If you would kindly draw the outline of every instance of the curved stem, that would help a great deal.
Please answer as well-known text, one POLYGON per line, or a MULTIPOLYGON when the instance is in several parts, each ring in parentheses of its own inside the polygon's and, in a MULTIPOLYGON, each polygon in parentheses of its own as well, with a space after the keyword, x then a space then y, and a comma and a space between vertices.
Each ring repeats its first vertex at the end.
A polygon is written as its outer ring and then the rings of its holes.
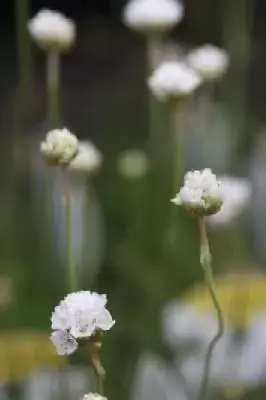
POLYGON ((104 395, 104 383, 105 371, 101 363, 100 356, 99 352, 100 354, 101 342, 98 340, 93 340, 93 338, 91 342, 90 340, 90 354, 92 363, 95 373, 97 380, 97 393, 104 395))
POLYGON ((66 246, 65 244, 66 252, 66 256, 68 272, 68 282, 70 291, 74 291, 77 286, 75 266, 73 258, 72 237, 72 225, 71 206, 70 189, 69 184, 69 180, 68 171, 64 168, 62 169, 63 179, 63 201, 65 220, 65 230, 66 246))
POLYGON ((217 314, 218 329, 216 334, 210 342, 208 348, 206 355, 204 368, 203 375, 198 398, 200 400, 205 400, 208 388, 209 377, 210 373, 212 356, 216 345, 221 338, 224 332, 224 319, 222 311, 216 292, 214 280, 211 265, 211 257, 208 239, 207 235, 205 222, 203 217, 199 217, 200 244, 200 261, 203 268, 206 283, 214 306, 217 314))
POLYGON ((48 106, 48 116, 49 124, 51 129, 58 128, 60 121, 60 108, 59 103, 60 81, 59 63, 60 59, 59 54, 57 51, 50 50, 47 55, 47 84, 48 106))

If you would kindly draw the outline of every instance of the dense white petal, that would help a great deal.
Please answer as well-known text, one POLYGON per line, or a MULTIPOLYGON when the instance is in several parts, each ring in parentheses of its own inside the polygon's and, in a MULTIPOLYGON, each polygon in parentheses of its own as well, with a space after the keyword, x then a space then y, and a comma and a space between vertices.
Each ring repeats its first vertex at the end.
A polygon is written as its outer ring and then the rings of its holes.
POLYGON ((70 335, 67 331, 55 330, 57 331, 52 332, 51 336, 51 340, 55 346, 56 350, 59 355, 67 355, 71 354, 78 348, 78 344, 74 337, 70 335))
POLYGON ((182 62, 174 61, 166 61, 161 64, 154 72, 148 80, 148 84, 149 88, 155 97, 160 101, 165 102, 171 100, 177 100, 192 93, 201 83, 201 79, 198 74, 191 69, 182 62))

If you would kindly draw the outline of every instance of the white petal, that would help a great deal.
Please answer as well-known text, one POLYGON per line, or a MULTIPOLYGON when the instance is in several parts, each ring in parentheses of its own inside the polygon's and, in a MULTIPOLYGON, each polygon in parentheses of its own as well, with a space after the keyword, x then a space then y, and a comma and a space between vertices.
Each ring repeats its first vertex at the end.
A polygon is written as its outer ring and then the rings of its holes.
POLYGON ((101 313, 97 315, 96 320, 96 327, 97 329, 107 331, 105 330, 110 330, 115 323, 114 319, 113 321, 112 318, 112 317, 108 310, 104 309, 101 313))
POLYGON ((92 335, 95 331, 95 319, 90 315, 86 312, 82 312, 73 316, 71 320, 71 326, 70 333, 76 338, 83 338, 92 336, 92 335))
POLYGON ((67 355, 71 354, 78 348, 78 344, 74 337, 66 331, 57 330, 52 333, 50 338, 54 345, 55 345, 57 353, 60 355, 67 355))

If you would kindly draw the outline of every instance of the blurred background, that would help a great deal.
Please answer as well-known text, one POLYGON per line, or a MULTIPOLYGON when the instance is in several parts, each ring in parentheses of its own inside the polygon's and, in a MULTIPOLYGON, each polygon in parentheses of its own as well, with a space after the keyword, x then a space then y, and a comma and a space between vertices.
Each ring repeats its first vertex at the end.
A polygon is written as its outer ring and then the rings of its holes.
MULTIPOLYGON (((71 181, 73 204, 74 249, 80 288, 108 293, 109 308, 117 322, 113 330, 105 337, 102 351, 103 363, 107 371, 106 392, 109 400, 131 398, 135 400, 190 399, 195 397, 201 376, 206 348, 215 331, 215 317, 203 280, 199 260, 198 227, 193 219, 172 206, 169 201, 175 194, 169 184, 170 175, 168 157, 171 152, 166 133, 158 126, 159 134, 164 144, 159 164, 153 167, 148 152, 149 121, 146 44, 142 36, 129 30, 122 22, 121 15, 126 2, 122 0, 36 1, 30 1, 30 17, 44 7, 60 11, 74 19, 77 25, 77 39, 73 50, 62 57, 62 122, 81 139, 90 139, 102 153, 103 161, 101 168, 93 177, 73 177, 71 181), (169 214, 173 223, 168 228, 169 214)), ((193 48, 210 42, 226 50, 231 58, 227 74, 217 84, 205 87, 189 99, 182 111, 182 173, 189 169, 210 167, 219 175, 236 178, 236 186, 228 188, 229 196, 236 198, 237 218, 211 219, 208 225, 218 292, 226 318, 227 330, 214 355, 209 399, 261 399, 266 393, 266 152, 266 124, 265 115, 266 93, 266 30, 265 26, 266 4, 264 0, 184 0, 185 18, 164 40, 162 58, 173 59, 181 57, 193 48)), ((43 52, 30 43, 31 58, 29 80, 26 86, 20 83, 19 40, 27 40, 27 29, 17 30, 19 7, 13 2, 2 0, 0 32, 1 50, 0 76, 1 176, 0 221, 0 399, 79 399, 91 387, 86 354, 77 354, 69 360, 57 355, 49 339, 51 312, 60 299, 67 293, 61 208, 60 180, 56 173, 47 174, 39 154, 39 144, 47 131, 46 114, 45 60, 43 52)))

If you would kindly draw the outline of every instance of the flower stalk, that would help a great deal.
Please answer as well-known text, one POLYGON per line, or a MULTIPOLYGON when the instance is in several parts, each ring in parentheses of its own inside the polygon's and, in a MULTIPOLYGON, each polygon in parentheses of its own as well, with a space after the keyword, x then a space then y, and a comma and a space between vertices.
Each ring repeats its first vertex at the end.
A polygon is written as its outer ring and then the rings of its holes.
POLYGON ((64 167, 62 167, 63 181, 63 202, 65 221, 65 227, 66 249, 66 256, 68 272, 68 283, 70 291, 76 290, 77 286, 77 280, 75 266, 73 257, 72 236, 72 226, 71 203, 70 189, 69 180, 68 170, 64 167))
POLYGON ((97 383, 97 392, 102 395, 104 395, 104 385, 105 371, 101 363, 100 355, 100 351, 102 343, 101 342, 97 334, 95 337, 91 338, 90 343, 89 341, 90 349, 89 347, 92 364, 95 372, 97 383))
POLYGON ((50 128, 57 128, 60 123, 60 102, 59 98, 60 94, 60 70, 59 72, 60 64, 60 57, 58 51, 52 49, 47 52, 47 85, 48 107, 48 117, 50 128))
POLYGON ((206 395, 207 393, 210 373, 212 356, 216 345, 221 338, 224 332, 224 319, 222 311, 217 295, 212 271, 211 262, 211 256, 205 221, 203 216, 198 218, 200 237, 200 262, 202 266, 205 278, 205 281, 211 297, 214 306, 217 314, 218 329, 216 334, 210 342, 207 350, 204 367, 202 380, 198 396, 198 400, 202 400, 206 399, 206 395))

